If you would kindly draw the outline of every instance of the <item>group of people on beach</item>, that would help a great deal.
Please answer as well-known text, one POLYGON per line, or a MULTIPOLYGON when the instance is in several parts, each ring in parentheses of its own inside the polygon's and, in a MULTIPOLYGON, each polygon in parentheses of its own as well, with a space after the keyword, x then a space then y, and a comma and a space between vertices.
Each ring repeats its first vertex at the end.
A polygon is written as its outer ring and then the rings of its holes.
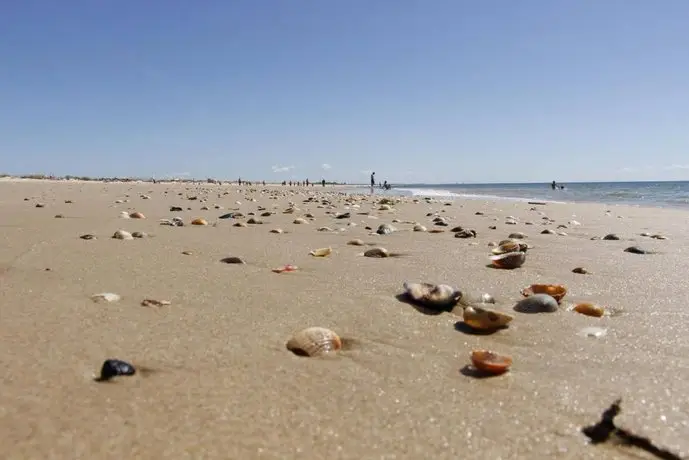
MULTIPOLYGON (((375 174, 377 173, 373 172, 371 173, 370 180, 371 192, 372 194, 376 185, 375 174)), ((387 180, 386 180, 381 184, 379 181, 378 186, 381 188, 385 190, 389 190, 391 189, 391 185, 389 184, 387 180)))

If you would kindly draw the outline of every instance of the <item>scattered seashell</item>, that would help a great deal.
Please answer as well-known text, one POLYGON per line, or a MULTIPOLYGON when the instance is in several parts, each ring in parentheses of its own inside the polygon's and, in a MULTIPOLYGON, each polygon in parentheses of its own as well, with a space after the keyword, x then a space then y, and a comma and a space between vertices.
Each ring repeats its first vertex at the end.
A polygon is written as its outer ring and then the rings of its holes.
POLYGON ((237 222, 233 224, 233 227, 247 228, 249 226, 246 223, 242 222, 237 222))
POLYGON ((130 376, 135 375, 136 371, 135 367, 131 363, 116 359, 108 359, 103 364, 101 368, 100 375, 95 381, 107 381, 117 376, 130 376))
POLYGON ((201 218, 196 218, 191 221, 192 226, 193 225, 205 226, 209 224, 208 223, 205 219, 201 218))
POLYGON ((135 231, 137 232, 133 232, 132 235, 133 238, 144 238, 148 236, 148 234, 144 232, 135 231))
POLYGON ((282 267, 273 269, 272 271, 276 273, 290 272, 298 270, 298 267, 293 265, 288 264, 282 267))
POLYGON ((496 302, 494 298, 491 294, 487 293, 478 294, 466 293, 462 293, 462 294, 459 300, 460 304, 467 306, 473 306, 477 304, 495 304, 496 302))
POLYGON ((469 306, 464 308, 463 317, 463 321, 471 328, 484 331, 497 329, 505 327, 513 320, 513 316, 494 310, 476 306, 469 306))
POLYGON ((194 254, 190 251, 182 251, 182 254, 185 255, 191 255, 194 254))
POLYGON ((263 224, 263 221, 255 219, 255 218, 252 217, 248 219, 246 223, 249 224, 256 225, 263 224))
POLYGON ((389 224, 381 224, 376 231, 376 233, 382 235, 389 234, 396 231, 396 228, 389 224))
POLYGON ((325 354, 337 351, 342 348, 342 340, 336 333, 328 329, 320 327, 310 327, 297 332, 286 344, 287 349, 300 356, 304 356, 311 357, 325 354))
POLYGON ((131 218, 130 217, 129 213, 126 211, 121 211, 120 216, 120 218, 127 219, 131 218))
POLYGON ((497 247, 490 251, 495 255, 500 255, 512 252, 527 252, 528 246, 526 243, 512 240, 504 240, 499 242, 497 247))
POLYGON ((80 236, 81 239, 88 240, 96 239, 96 236, 92 234, 85 234, 80 236))
POLYGON ((133 219, 145 219, 145 215, 143 213, 139 212, 134 212, 130 214, 129 213, 129 217, 133 219))
POLYGON ((53 217, 56 218, 64 218, 64 215, 62 214, 57 214, 53 217))
POLYGON ((516 252, 511 252, 499 255, 492 256, 491 259, 493 266, 502 269, 515 269, 521 267, 524 263, 526 259, 526 253, 521 251, 516 252))
POLYGON ((523 313, 547 313, 556 312, 558 309, 558 303, 552 296, 545 294, 533 294, 517 303, 514 310, 523 313))
POLYGON ((308 224, 308 221, 306 219, 302 218, 298 218, 293 221, 294 224, 308 224))
POLYGON ((325 257, 329 256, 332 252, 332 248, 328 247, 324 248, 320 248, 315 250, 311 250, 309 254, 315 257, 325 257))
POLYGON ((546 229, 542 231, 541 234, 549 234, 551 235, 556 233, 552 230, 550 229, 546 229))
POLYGON ((437 310, 449 311, 457 304, 462 295, 460 291, 448 285, 440 284, 437 285, 428 283, 415 283, 405 282, 403 285, 407 297, 415 303, 425 307, 437 310))
POLYGON ((333 229, 329 227, 325 226, 326 227, 321 227, 317 229, 317 231, 322 232, 333 232, 333 229))
POLYGON ((244 264, 246 263, 242 258, 234 256, 232 256, 221 259, 221 262, 228 264, 244 264))
POLYGON ((581 314, 588 316, 596 317, 600 317, 604 316, 605 312, 604 308, 598 305, 591 303, 582 303, 578 304, 573 307, 573 311, 575 311, 581 314))
POLYGON ((476 231, 471 229, 463 229, 463 230, 456 233, 455 236, 457 238, 476 238, 477 236, 476 231))
POLYGON ((607 329, 598 327, 586 327, 578 331, 577 335, 584 337, 600 338, 607 334, 607 329))
POLYGON ((364 246, 365 244, 363 240, 359 239, 355 239, 347 242, 347 245, 358 246, 364 246))
POLYGON ((567 288, 563 285, 542 284, 532 284, 521 291, 522 295, 526 297, 531 296, 535 294, 546 294, 553 297, 559 304, 567 292, 567 288))
POLYGON ((94 302, 99 303, 106 302, 110 303, 119 301, 121 298, 121 296, 117 294, 113 293, 101 293, 99 294, 95 294, 91 296, 91 298, 94 302))
POLYGON ((513 232, 515 233, 511 233, 508 237, 510 239, 524 239, 527 237, 524 233, 520 232, 513 232))
POLYGON ((374 247, 364 252, 364 256, 366 257, 375 258, 385 258, 390 256, 390 254, 388 250, 382 247, 374 247))
POLYGON ((601 239, 611 241, 616 241, 621 239, 618 235, 614 234, 607 234, 601 239))
POLYGON ((128 232, 123 230, 118 230, 113 234, 112 238, 116 239, 125 240, 133 240, 134 238, 131 233, 128 232))
POLYGON ((384 204, 379 207, 379 211, 389 211, 393 208, 390 205, 384 204))
POLYGON ((171 302, 166 300, 162 300, 148 299, 149 298, 142 300, 141 305, 146 307, 151 306, 159 307, 172 305, 171 304, 171 302))
POLYGON ((626 252, 636 254, 652 254, 655 252, 648 250, 644 249, 637 246, 632 246, 627 248, 623 251, 626 252))
POLYGON ((653 234, 655 235, 651 235, 650 238, 660 240, 667 240, 668 238, 667 236, 660 234, 653 234))
POLYGON ((432 229, 427 232, 429 233, 437 234, 441 233, 443 233, 446 231, 442 229, 432 229))
POLYGON ((423 225, 417 224, 415 226, 414 224, 413 231, 416 232, 425 232, 428 230, 423 225))
POLYGON ((512 364, 512 358, 506 355, 501 355, 491 351, 485 350, 474 350, 471 354, 471 360, 474 367, 479 370, 496 375, 502 374, 509 370, 512 364))
POLYGON ((587 269, 583 267, 577 267, 573 269, 572 272, 578 274, 591 274, 591 272, 587 269))
POLYGON ((270 233, 278 234, 282 234, 284 233, 283 229, 280 228, 270 229, 270 233))

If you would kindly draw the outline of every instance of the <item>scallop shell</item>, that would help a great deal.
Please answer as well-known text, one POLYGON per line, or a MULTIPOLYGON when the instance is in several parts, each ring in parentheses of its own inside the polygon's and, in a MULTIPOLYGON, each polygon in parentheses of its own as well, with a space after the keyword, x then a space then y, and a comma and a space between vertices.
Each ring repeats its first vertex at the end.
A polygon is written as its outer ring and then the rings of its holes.
POLYGON ((587 303, 582 303, 578 304, 573 307, 573 311, 575 311, 581 314, 588 316, 596 317, 600 317, 604 316, 605 312, 604 308, 598 305, 591 303, 585 302, 587 303))
POLYGON ((191 221, 192 226, 193 225, 199 225, 203 226, 208 225, 208 223, 205 219, 201 218, 196 218, 191 221))
POLYGON ((460 291, 448 285, 440 284, 437 285, 428 283, 415 283, 405 282, 403 285, 407 297, 419 305, 436 310, 450 310, 457 304, 462 295, 460 291))
POLYGON ((324 257, 329 256, 332 252, 332 248, 328 247, 326 248, 321 248, 310 251, 310 253, 309 254, 315 257, 324 257))
POLYGON ((342 340, 336 333, 328 329, 320 327, 310 327, 297 332, 286 344, 287 349, 298 355, 311 357, 336 351, 342 349, 342 340))
POLYGON ((491 330, 501 328, 506 326, 513 320, 513 316, 490 309, 476 306, 470 306, 465 308, 464 307, 463 319, 466 324, 475 329, 482 330, 491 330))
POLYGON ((135 219, 145 219, 145 215, 143 213, 139 212, 134 212, 130 214, 129 213, 129 217, 135 219))
POLYGON ((524 263, 526 259, 526 253, 521 251, 516 252, 511 252, 500 255, 496 255, 491 257, 491 259, 493 266, 503 269, 513 269, 521 267, 524 263))
POLYGON ((567 289, 564 285, 544 284, 532 284, 521 291, 522 295, 526 297, 531 296, 535 294, 546 294, 553 297, 559 304, 567 293, 567 289))
POLYGON ((390 254, 388 250, 382 247, 374 247, 364 252, 364 256, 366 257, 375 258, 385 258, 390 256, 390 254))
POLYGON ((485 372, 497 375, 508 371, 512 363, 512 358, 506 355, 502 355, 488 350, 474 350, 471 354, 471 360, 473 365, 478 369, 485 372))
POLYGON ((517 303, 514 310, 524 313, 533 313, 554 312, 558 310, 558 303, 552 296, 545 294, 533 294, 517 303))

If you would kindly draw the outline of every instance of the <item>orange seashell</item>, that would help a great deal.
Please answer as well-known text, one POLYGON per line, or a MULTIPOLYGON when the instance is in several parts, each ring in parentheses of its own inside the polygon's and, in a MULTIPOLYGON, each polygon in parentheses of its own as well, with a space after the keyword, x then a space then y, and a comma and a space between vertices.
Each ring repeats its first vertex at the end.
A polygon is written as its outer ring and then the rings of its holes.
POLYGON ((143 213, 139 212, 134 212, 130 214, 129 217, 135 219, 145 219, 145 215, 143 213))
POLYGON ((602 317, 605 313, 605 309, 601 306, 590 303, 581 303, 574 306, 573 310, 581 314, 594 317, 602 317))
POLYGON ((545 294, 549 295, 555 299, 559 304, 566 294, 568 289, 563 285, 541 284, 534 284, 523 289, 521 293, 524 297, 528 297, 535 294, 545 294))
POLYGON ((501 355, 491 351, 485 350, 474 350, 471 354, 471 359, 473 366, 482 371, 497 375, 508 371, 512 363, 512 358, 505 355, 501 355))
POLYGON ((299 268, 298 267, 293 265, 288 264, 282 267, 273 269, 272 271, 276 273, 290 272, 295 271, 299 268))
POLYGON ((201 218, 196 218, 191 221, 192 226, 193 225, 208 225, 208 223, 205 219, 201 218))

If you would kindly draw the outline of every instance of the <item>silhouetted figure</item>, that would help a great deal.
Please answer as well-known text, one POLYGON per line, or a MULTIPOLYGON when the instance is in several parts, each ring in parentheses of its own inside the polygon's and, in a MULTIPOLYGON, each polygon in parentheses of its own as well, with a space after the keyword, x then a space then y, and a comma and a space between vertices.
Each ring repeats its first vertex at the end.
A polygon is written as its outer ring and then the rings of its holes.
POLYGON ((322 179, 321 183, 324 188, 326 186, 326 182, 325 179, 322 179))

